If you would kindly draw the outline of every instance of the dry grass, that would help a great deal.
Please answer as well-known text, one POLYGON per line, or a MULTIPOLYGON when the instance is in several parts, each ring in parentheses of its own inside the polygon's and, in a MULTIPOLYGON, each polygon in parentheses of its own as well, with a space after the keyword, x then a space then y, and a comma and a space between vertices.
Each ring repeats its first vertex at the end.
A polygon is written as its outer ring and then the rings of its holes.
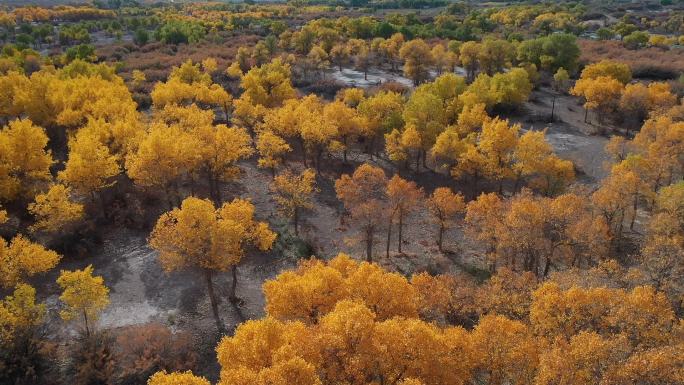
POLYGON ((578 40, 581 51, 580 61, 585 64, 599 61, 603 59, 611 59, 629 64, 633 72, 633 76, 638 78, 665 79, 674 79, 684 72, 684 49, 676 48, 668 50, 652 47, 635 50, 626 49, 620 41, 606 41, 578 40))
POLYGON ((110 62, 123 62, 124 66, 121 72, 124 77, 134 70, 140 70, 144 72, 149 82, 161 81, 165 80, 171 68, 179 65, 188 59, 199 62, 208 57, 216 58, 219 70, 223 70, 232 62, 239 47, 252 47, 261 38, 256 35, 240 35, 226 38, 224 42, 217 43, 206 41, 190 45, 184 44, 177 46, 154 42, 138 48, 131 44, 103 47, 98 50, 98 56, 110 62))

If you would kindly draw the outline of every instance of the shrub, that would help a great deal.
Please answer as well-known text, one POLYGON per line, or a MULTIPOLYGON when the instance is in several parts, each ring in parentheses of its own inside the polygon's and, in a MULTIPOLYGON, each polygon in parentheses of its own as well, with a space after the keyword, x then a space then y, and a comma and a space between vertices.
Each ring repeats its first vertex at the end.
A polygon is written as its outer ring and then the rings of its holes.
POLYGON ((147 324, 128 327, 117 336, 116 341, 115 357, 117 378, 117 383, 124 385, 144 384, 148 377, 158 371, 165 370, 170 372, 175 371, 193 370, 197 361, 197 355, 193 351, 193 343, 191 337, 188 333, 173 334, 166 326, 156 323, 147 324))
POLYGON ((135 31, 133 38, 133 40, 138 46, 142 46, 146 44, 149 40, 149 34, 146 29, 142 28, 140 28, 135 31))
POLYGON ((624 37, 623 42, 625 46, 630 49, 637 49, 645 47, 649 40, 649 33, 642 31, 635 31, 624 37))
POLYGON ((684 50, 675 49, 666 51, 656 47, 648 47, 636 50, 630 50, 624 47, 620 41, 614 40, 607 41, 579 40, 579 45, 581 49, 581 54, 580 61, 585 64, 597 62, 606 59, 617 61, 627 64, 630 66, 634 78, 671 79, 676 79, 679 73, 684 72, 684 50))

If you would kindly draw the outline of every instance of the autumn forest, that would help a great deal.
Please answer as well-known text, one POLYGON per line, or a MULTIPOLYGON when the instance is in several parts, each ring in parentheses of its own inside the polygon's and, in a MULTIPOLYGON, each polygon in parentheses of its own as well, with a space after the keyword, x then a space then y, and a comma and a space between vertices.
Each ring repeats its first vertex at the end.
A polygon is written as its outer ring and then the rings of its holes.
POLYGON ((492 1, 426 0, 148 1, 144 0, 0 1, 0 385, 684 385, 684 2, 673 0, 492 1))

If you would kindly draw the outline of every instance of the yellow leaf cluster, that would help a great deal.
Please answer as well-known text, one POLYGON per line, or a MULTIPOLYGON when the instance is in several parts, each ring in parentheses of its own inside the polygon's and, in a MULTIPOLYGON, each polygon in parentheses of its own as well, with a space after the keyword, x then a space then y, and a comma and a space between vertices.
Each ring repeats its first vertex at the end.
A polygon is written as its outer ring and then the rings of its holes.
POLYGON ((25 284, 20 284, 15 287, 13 292, 0 301, 0 343, 9 343, 18 333, 27 329, 33 328, 43 323, 45 319, 46 307, 44 304, 36 303, 35 298, 36 291, 32 286, 25 284))
POLYGON ((378 319, 383 320, 398 316, 409 317, 417 317, 416 292, 405 278, 397 274, 386 272, 377 265, 364 262, 359 264, 346 255, 340 254, 328 263, 312 260, 302 263, 296 271, 286 272, 263 285, 266 298, 266 310, 269 315, 280 320, 296 320, 311 324, 315 324, 335 307, 336 303, 343 300, 359 301, 373 311, 378 319))
POLYGON ((255 105, 261 105, 269 108, 278 107, 286 100, 296 97, 296 90, 291 86, 290 75, 290 66, 279 58, 261 66, 253 68, 242 76, 240 85, 244 91, 244 95, 255 105))
POLYGON ((0 239, 0 286, 7 288, 12 287, 23 281, 27 278, 36 274, 45 272, 55 267, 61 258, 56 252, 46 249, 42 245, 32 242, 21 235, 17 235, 8 244, 4 239, 0 239))
POLYGON ((161 371, 156 373, 149 378, 147 385, 210 385, 209 381, 202 377, 194 376, 190 371, 177 373, 178 372, 170 373, 166 373, 165 371, 161 371))
POLYGON ((47 150, 48 138, 44 129, 35 125, 28 119, 11 121, 8 126, 0 130, 0 199, 15 199, 19 194, 32 196, 40 186, 40 184, 51 179, 49 168, 53 163, 51 152, 47 150))
POLYGON ((88 130, 79 130, 69 141, 69 156, 65 166, 65 169, 58 174, 58 178, 68 186, 72 188, 79 193, 85 195, 91 195, 100 190, 114 184, 113 178, 120 173, 120 169, 117 156, 111 153, 109 148, 102 143, 95 132, 88 130))
POLYGON ((230 94, 218 84, 212 82, 210 74, 217 69, 215 60, 208 58, 202 64, 204 71, 200 70, 200 64, 193 64, 191 60, 188 60, 178 67, 175 67, 170 73, 168 81, 164 83, 157 83, 151 94, 153 104, 160 109, 168 105, 181 105, 193 103, 197 103, 206 104, 223 108, 227 115, 228 107, 232 100, 230 94))
POLYGON ((149 242, 152 247, 160 252, 159 258, 165 271, 172 271, 194 266, 206 269, 224 271, 238 263, 245 253, 245 246, 252 244, 262 250, 269 250, 277 235, 269 230, 266 223, 254 221, 254 206, 247 200, 235 199, 229 203, 225 203, 217 209, 210 201, 189 197, 182 202, 181 207, 166 213, 160 217, 150 236, 149 242))
POLYGON ((317 190, 315 186, 315 173, 312 169, 307 169, 297 176, 289 171, 280 174, 274 178, 271 188, 275 195, 275 199, 278 204, 281 211, 285 216, 293 218, 296 226, 298 221, 301 210, 312 209, 314 206, 312 200, 312 195, 317 190))
POLYGON ((84 212, 83 204, 73 202, 70 197, 70 188, 60 184, 54 184, 47 192, 37 195, 34 202, 28 205, 28 210, 36 219, 36 223, 31 228, 32 231, 57 232, 82 219, 84 212))
POLYGON ((67 271, 63 270, 57 280, 57 284, 62 288, 62 293, 59 298, 64 305, 64 309, 60 311, 60 316, 67 321, 72 320, 83 315, 86 319, 95 320, 98 318, 100 312, 109 305, 109 290, 104 284, 104 279, 100 276, 93 276, 93 267, 90 265, 81 270, 67 271))

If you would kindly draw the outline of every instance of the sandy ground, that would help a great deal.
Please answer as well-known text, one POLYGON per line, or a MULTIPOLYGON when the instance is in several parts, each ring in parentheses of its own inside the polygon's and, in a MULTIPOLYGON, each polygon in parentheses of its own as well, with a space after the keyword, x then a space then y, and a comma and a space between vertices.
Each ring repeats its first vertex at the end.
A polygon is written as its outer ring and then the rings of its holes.
MULTIPOLYGON (((395 82, 410 88, 413 87, 413 81, 402 75, 402 67, 395 72, 389 71, 385 69, 377 68, 373 68, 369 69, 365 77, 363 72, 355 69, 343 67, 341 71, 336 66, 327 72, 331 78, 349 87, 356 87, 367 88, 379 85, 383 83, 391 82, 395 82)), ((454 73, 462 77, 466 77, 466 70, 461 67, 456 67, 454 73)), ((430 75, 433 79, 440 75, 435 71, 431 69, 430 75)))
POLYGON ((379 85, 390 81, 399 83, 407 87, 412 87, 413 83, 411 80, 400 75, 380 69, 375 68, 369 69, 365 78, 364 77, 364 72, 353 69, 343 67, 341 72, 337 67, 328 74, 335 80, 340 82, 346 86, 353 87, 359 87, 366 88, 379 85))
POLYGON ((586 183, 594 183, 608 175, 606 165, 610 160, 604 148, 608 140, 605 136, 595 135, 599 128, 594 124, 584 122, 584 109, 575 97, 557 93, 548 88, 533 91, 529 102, 525 103, 524 107, 528 112, 525 116, 511 119, 523 123, 523 129, 541 130, 546 129, 546 138, 559 156, 574 162, 577 170, 580 171, 579 180, 586 183), (555 97, 554 120, 549 123, 554 95, 555 97))

